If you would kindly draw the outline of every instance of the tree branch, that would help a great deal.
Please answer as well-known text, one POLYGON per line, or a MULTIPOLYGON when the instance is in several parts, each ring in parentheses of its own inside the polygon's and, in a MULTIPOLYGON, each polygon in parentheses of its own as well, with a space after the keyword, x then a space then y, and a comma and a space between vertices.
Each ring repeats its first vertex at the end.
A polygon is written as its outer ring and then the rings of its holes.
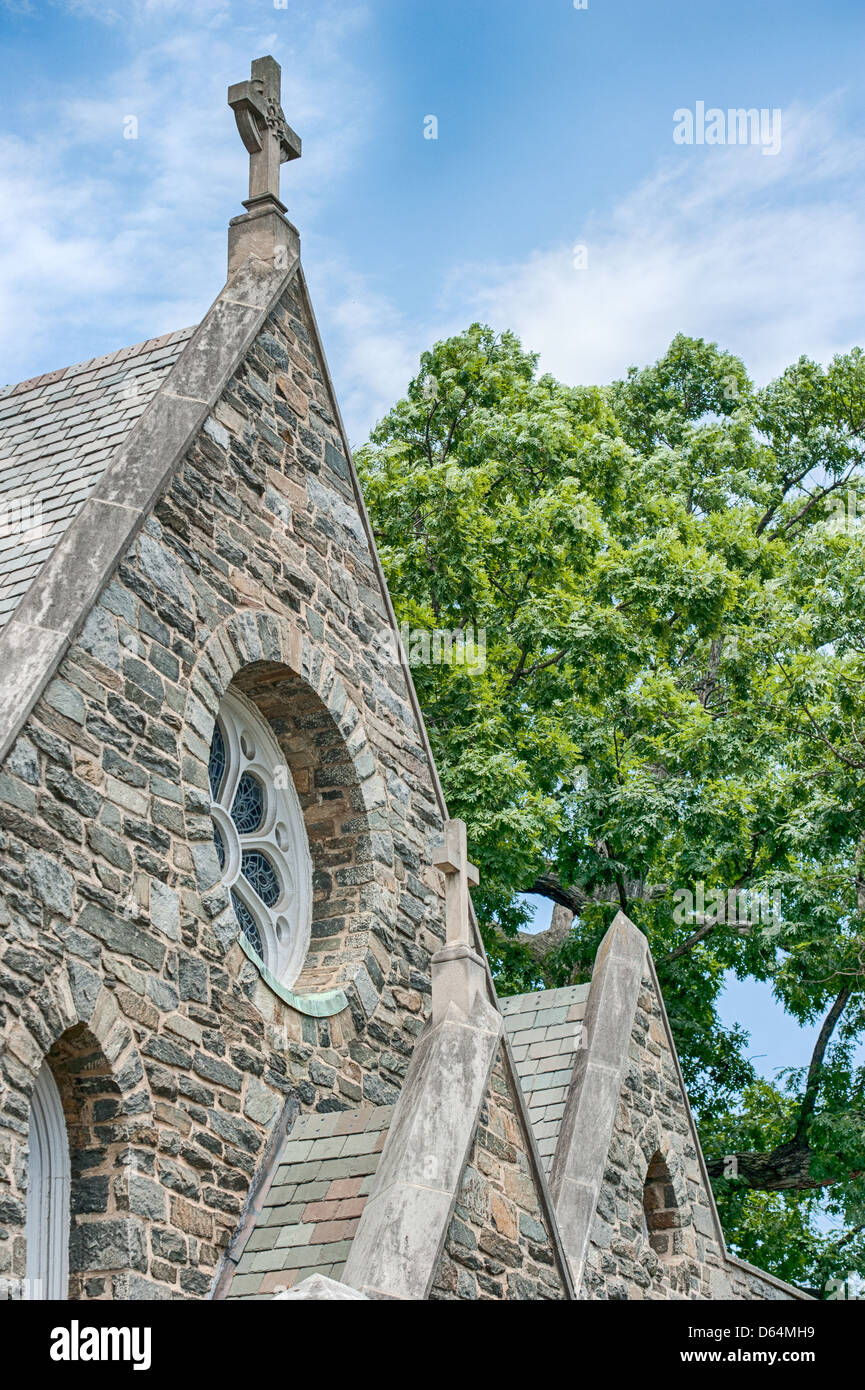
POLYGON ((812 1118, 818 1094, 824 1055, 835 1028, 852 993, 852 985, 846 984, 838 994, 821 1027, 811 1058, 807 1075, 805 1091, 793 1140, 794 1143, 803 1142, 806 1137, 808 1127, 812 1118))
POLYGON ((859 1170, 836 1177, 812 1178, 810 1170, 812 1152, 807 1144, 778 1146, 772 1153, 743 1152, 707 1159, 707 1171, 711 1178, 729 1177, 730 1160, 735 1160, 735 1179, 750 1189, 762 1191, 811 1190, 857 1179, 863 1175, 859 1170))
POLYGON ((774 659, 786 682, 819 738, 835 757, 846 766, 852 769, 861 770, 865 769, 865 762, 858 761, 850 758, 835 747, 823 732, 812 715, 807 705, 797 696, 796 691, 791 679, 787 674, 779 658, 773 654, 774 659))

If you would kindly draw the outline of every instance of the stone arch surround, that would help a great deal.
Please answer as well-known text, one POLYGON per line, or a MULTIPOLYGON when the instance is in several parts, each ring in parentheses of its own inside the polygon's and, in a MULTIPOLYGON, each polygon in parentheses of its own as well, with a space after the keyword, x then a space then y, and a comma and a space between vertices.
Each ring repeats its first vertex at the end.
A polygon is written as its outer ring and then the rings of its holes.
POLYGON ((677 1212, 676 1229, 683 1234, 669 1254, 691 1253, 689 1235, 693 1227, 693 1216, 684 1167, 675 1143, 669 1134, 662 1131, 657 1122, 652 1121, 645 1128, 638 1141, 642 1156, 635 1175, 634 1192, 640 1191, 640 1201, 648 1183, 653 1182, 653 1165, 662 1165, 667 1186, 671 1189, 672 1205, 669 1209, 677 1212))
MULTIPOLYGON (((264 970, 263 976, 270 989, 299 1013, 326 1018, 350 1007, 358 1030, 372 1013, 385 981, 370 948, 373 931, 387 938, 397 911, 393 875, 393 841, 387 821, 385 788, 359 710, 327 658, 287 618, 248 608, 232 615, 207 639, 191 676, 183 737, 186 778, 207 797, 207 757, 217 712, 228 687, 239 690, 258 707, 276 735, 301 802, 313 860, 314 898, 311 944, 303 970, 292 991, 285 990, 264 970)), ((191 828, 193 857, 202 891, 218 890, 219 869, 207 813, 191 828)), ((214 924, 227 942, 233 941, 246 950, 226 894, 214 924)))
POLYGON ((69 1298, 79 1299, 129 1298, 129 1280, 148 1269, 150 1218, 141 1208, 141 1185, 154 1170, 156 1137, 153 1128, 153 1101, 134 1034, 110 990, 74 963, 63 965, 25 1002, 4 1054, 4 1076, 18 1102, 5 1108, 21 1115, 21 1122, 7 1129, 11 1150, 10 1168, 19 1191, 5 1198, 4 1224, 9 1233, 10 1267, 4 1273, 19 1280, 26 1272, 26 1204, 30 1099, 41 1067, 47 1060, 61 1096, 68 1135, 71 1167, 69 1261, 69 1298))

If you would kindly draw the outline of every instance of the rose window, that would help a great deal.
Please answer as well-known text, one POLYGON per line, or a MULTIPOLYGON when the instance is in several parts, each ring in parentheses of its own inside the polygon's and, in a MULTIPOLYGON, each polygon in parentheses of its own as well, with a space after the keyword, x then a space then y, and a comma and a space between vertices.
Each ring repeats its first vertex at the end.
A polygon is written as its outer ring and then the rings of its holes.
POLYGON ((232 691, 224 700, 212 736, 208 772, 212 802, 213 837, 224 885, 228 888, 233 908, 248 946, 279 983, 289 988, 302 969, 309 942, 312 896, 311 862, 302 812, 289 770, 267 723, 250 701, 232 691))

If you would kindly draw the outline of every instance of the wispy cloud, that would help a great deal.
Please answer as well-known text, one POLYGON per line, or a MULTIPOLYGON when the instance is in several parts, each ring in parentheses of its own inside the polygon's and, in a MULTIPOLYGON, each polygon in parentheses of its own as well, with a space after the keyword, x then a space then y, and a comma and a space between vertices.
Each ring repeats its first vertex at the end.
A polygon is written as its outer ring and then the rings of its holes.
MULTIPOLYGON (((200 317, 223 282, 228 219, 239 211, 246 188, 246 157, 224 99, 229 82, 240 80, 251 55, 271 51, 283 65, 283 100, 292 123, 311 138, 306 159, 284 176, 284 189, 291 212, 303 226, 315 222, 339 172, 365 137, 364 114, 375 110, 367 76, 353 67, 347 36, 365 23, 365 6, 324 1, 320 4, 294 5, 290 15, 264 8, 245 25, 223 25, 224 5, 140 0, 122 8, 127 26, 149 19, 145 30, 129 36, 130 55, 85 94, 35 84, 30 103, 16 104, 0 143, 0 384, 64 364, 49 355, 58 335, 83 357, 185 325, 200 317)), ((65 8, 112 22, 112 7, 67 0, 65 8)))
POLYGON ((803 352, 823 361, 865 339, 862 307, 865 297, 865 141, 845 130, 837 97, 814 110, 785 110, 781 153, 769 160, 755 147, 678 147, 605 218, 574 229, 572 236, 509 265, 469 264, 455 268, 439 292, 437 312, 426 323, 408 322, 376 292, 366 295, 358 276, 330 317, 338 329, 335 358, 355 439, 361 439, 388 402, 402 393, 422 351, 438 336, 458 331, 476 318, 518 332, 525 346, 540 351, 542 367, 569 383, 604 383, 624 374, 629 365, 656 360, 678 331, 713 339, 741 355, 757 381, 769 380, 803 352), (587 269, 575 269, 574 245, 587 246, 587 269))
POLYGON ((543 365, 569 382, 603 382, 659 355, 677 331, 718 340, 741 355, 757 379, 769 379, 803 351, 822 360, 863 338, 861 306, 865 297, 865 211, 862 174, 865 163, 865 141, 844 132, 833 101, 816 110, 785 111, 783 146, 777 158, 765 159, 756 147, 681 148, 616 208, 610 220, 575 229, 574 241, 587 245, 587 269, 575 269, 572 242, 539 251, 521 265, 495 269, 467 268, 455 276, 450 295, 466 292, 471 303, 498 326, 511 327, 542 354, 543 365))
POLYGON ((223 23, 229 16, 231 8, 231 0, 125 0, 120 4, 115 4, 108 0, 50 0, 55 8, 64 10, 75 16, 100 22, 107 26, 137 24, 158 22, 174 16, 181 16, 187 20, 212 26, 223 23))

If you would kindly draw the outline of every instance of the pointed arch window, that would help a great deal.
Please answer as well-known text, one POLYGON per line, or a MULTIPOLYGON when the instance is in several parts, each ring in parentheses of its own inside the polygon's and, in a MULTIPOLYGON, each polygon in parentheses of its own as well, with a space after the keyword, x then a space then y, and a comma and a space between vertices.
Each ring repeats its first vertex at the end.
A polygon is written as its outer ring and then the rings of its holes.
POLYGON ((212 738, 208 768, 214 841, 222 876, 248 947, 281 985, 290 988, 301 971, 309 946, 312 905, 312 866, 303 815, 291 775, 269 725, 250 701, 236 692, 228 692, 221 705, 212 738))
POLYGON ((661 1153, 656 1151, 648 1167, 643 1190, 642 1219, 643 1235, 657 1255, 663 1259, 670 1259, 676 1252, 676 1233, 681 1224, 681 1216, 670 1171, 661 1153))
POLYGON ((32 1299, 65 1300, 68 1295, 68 1263, 70 1208, 70 1160, 66 1123, 59 1092, 50 1067, 46 1061, 37 1076, 31 1102, 28 1145, 29 1159, 26 1217, 26 1236, 28 1296, 32 1299))

